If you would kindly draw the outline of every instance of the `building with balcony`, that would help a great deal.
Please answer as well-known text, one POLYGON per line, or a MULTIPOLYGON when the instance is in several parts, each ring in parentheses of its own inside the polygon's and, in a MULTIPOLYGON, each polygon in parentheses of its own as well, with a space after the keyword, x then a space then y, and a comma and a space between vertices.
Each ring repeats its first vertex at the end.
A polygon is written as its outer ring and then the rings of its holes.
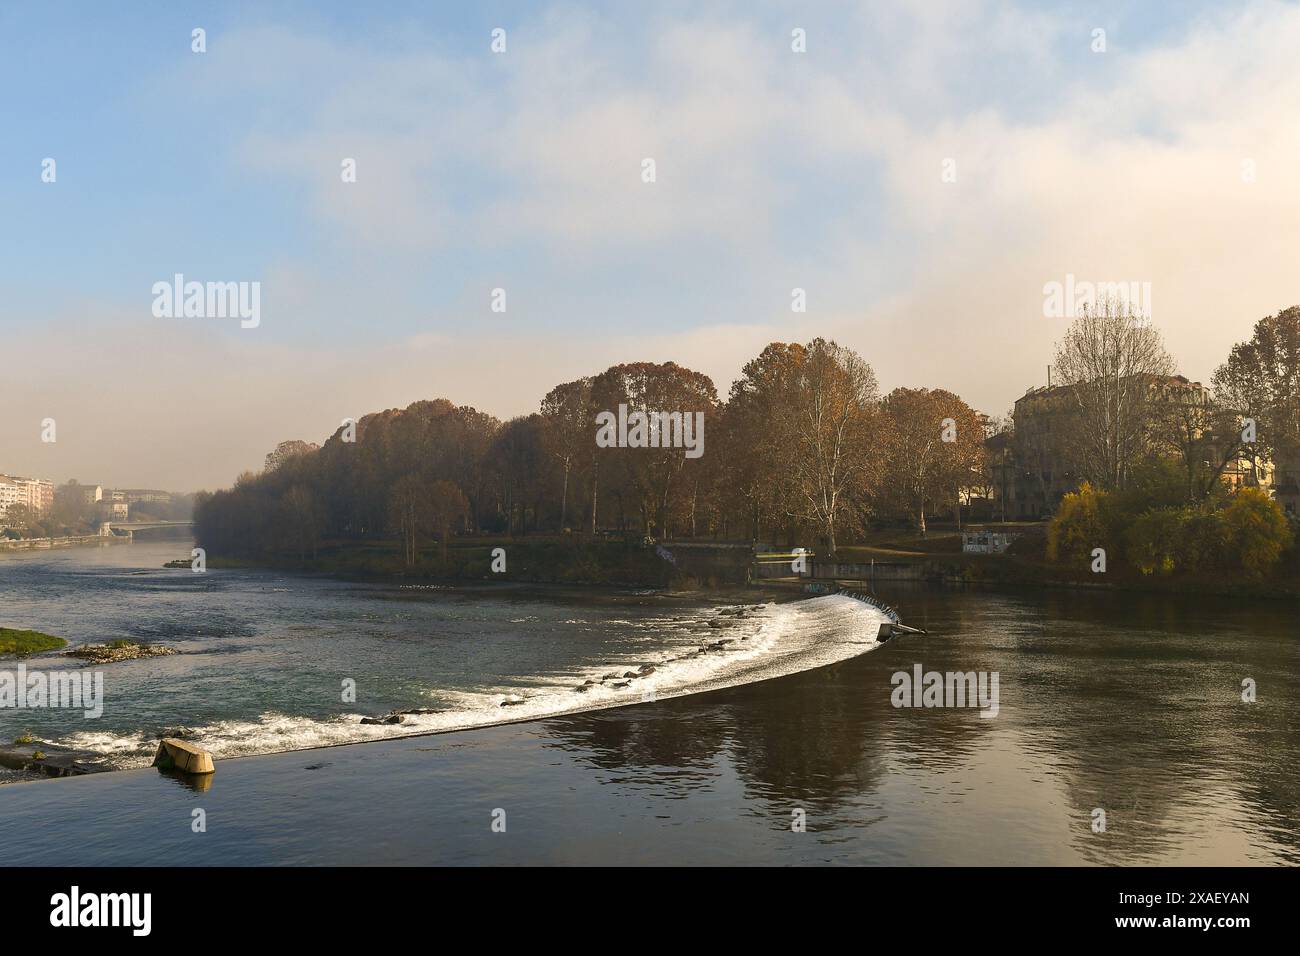
POLYGON ((18 483, 8 476, 0 475, 0 521, 3 521, 8 508, 19 503, 20 493, 18 483))
MULTIPOLYGON (((995 495, 990 514, 1009 520, 1038 520, 1054 513, 1064 495, 1076 489, 1088 470, 1087 451, 1077 446, 1077 418, 1082 412, 1072 386, 1033 387, 1013 405, 1014 434, 996 434, 985 440, 987 483, 995 495)), ((1180 376, 1150 377, 1145 383, 1151 418, 1140 432, 1127 437, 1139 454, 1199 461, 1202 455, 1208 467, 1220 463, 1225 440, 1235 442, 1235 436, 1221 437, 1202 426, 1212 420, 1210 389, 1180 376), (1176 451, 1174 437, 1180 437, 1186 447, 1176 451)), ((1219 478, 1233 488, 1249 486, 1272 492, 1285 509, 1295 511, 1300 491, 1296 486, 1300 468, 1294 467, 1300 456, 1280 462, 1275 471, 1272 464, 1243 456, 1228 461, 1219 478)))
POLYGON ((98 507, 99 521, 124 522, 128 520, 130 505, 124 500, 116 500, 110 497, 100 501, 98 507))
POLYGON ((53 504, 54 490, 52 480, 0 475, 0 513, 13 504, 26 506, 32 515, 40 515, 48 513, 53 504))

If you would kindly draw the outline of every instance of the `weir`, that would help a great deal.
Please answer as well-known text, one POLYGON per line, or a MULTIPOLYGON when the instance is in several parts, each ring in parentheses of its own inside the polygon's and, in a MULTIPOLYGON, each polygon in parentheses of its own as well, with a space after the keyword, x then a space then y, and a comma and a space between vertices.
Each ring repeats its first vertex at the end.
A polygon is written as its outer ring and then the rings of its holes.
MULTIPOLYGON (((400 711, 401 721, 366 719, 364 712, 323 720, 304 716, 278 715, 269 722, 259 718, 187 727, 185 743, 198 745, 217 759, 451 732, 644 704, 783 677, 845 661, 876 649, 897 633, 888 607, 864 595, 835 594, 784 603, 752 604, 709 608, 693 643, 678 644, 600 665, 600 669, 570 672, 551 685, 460 695, 461 703, 453 707, 411 707, 400 711)), ((137 752, 125 761, 119 750, 111 758, 117 768, 145 766, 156 753, 152 749, 147 757, 137 752)))
POLYGON ((923 629, 907 626, 901 623, 900 615, 896 609, 877 598, 873 595, 841 589, 839 593, 852 598, 877 609, 888 619, 880 624, 877 639, 880 643, 905 634, 914 634, 925 635, 929 633, 923 629))

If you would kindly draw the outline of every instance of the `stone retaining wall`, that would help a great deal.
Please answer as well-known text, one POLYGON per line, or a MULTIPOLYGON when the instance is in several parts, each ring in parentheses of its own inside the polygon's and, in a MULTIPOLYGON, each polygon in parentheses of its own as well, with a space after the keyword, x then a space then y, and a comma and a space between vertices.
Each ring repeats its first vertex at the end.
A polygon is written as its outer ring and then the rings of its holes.
POLYGON ((11 540, 0 539, 0 552, 15 551, 49 550, 53 548, 59 548, 83 546, 107 546, 119 543, 130 543, 130 537, 113 535, 85 535, 64 537, 11 540))

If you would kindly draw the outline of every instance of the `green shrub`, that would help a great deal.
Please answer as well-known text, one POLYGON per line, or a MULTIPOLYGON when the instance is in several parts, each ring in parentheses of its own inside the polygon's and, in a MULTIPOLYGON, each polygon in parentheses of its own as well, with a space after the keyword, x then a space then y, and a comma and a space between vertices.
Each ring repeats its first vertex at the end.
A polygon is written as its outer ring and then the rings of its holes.
POLYGON ((1125 534, 1125 557, 1130 564, 1144 575, 1172 573, 1178 565, 1177 556, 1183 544, 1187 516, 1185 510, 1180 508, 1166 507, 1148 511, 1140 515, 1131 522, 1125 534))
POLYGON ((1227 558, 1252 576, 1262 576, 1277 564, 1285 550, 1291 547, 1294 537, 1286 516, 1281 507, 1260 490, 1248 487, 1240 489, 1230 500, 1222 513, 1227 558))
POLYGON ((1138 464, 1132 470, 1124 489, 1113 494, 1113 502, 1117 513, 1132 516, 1142 515, 1150 510, 1180 508, 1188 503, 1188 477, 1185 469, 1177 462, 1166 460, 1157 460, 1138 464))
POLYGON ((1222 512, 1214 510, 1212 506, 1205 505, 1199 508, 1189 508, 1185 510, 1181 535, 1177 550, 1177 561, 1180 571, 1197 572, 1212 570, 1222 565, 1226 546, 1225 527, 1222 512))
POLYGON ((1090 561, 1093 548, 1106 547, 1109 540, 1107 493, 1096 490, 1087 482, 1083 482, 1077 491, 1066 494, 1048 528, 1046 553, 1049 561, 1071 564, 1090 561))

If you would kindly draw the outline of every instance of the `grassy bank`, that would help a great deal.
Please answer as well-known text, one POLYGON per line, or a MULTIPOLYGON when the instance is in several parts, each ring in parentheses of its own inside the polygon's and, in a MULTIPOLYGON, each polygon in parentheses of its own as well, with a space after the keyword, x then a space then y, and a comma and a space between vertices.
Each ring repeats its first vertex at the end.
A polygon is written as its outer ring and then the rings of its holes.
POLYGON ((419 549, 416 563, 407 565, 397 541, 327 542, 313 556, 274 554, 236 556, 208 555, 208 563, 211 568, 270 567, 327 574, 349 578, 417 581, 508 582, 655 587, 676 587, 711 583, 706 575, 702 580, 681 571, 657 555, 653 549, 616 540, 583 540, 553 536, 539 536, 524 538, 478 538, 454 542, 444 559, 435 543, 419 549), (493 571, 494 550, 503 549, 505 569, 493 571))
POLYGON ((13 629, 0 627, 0 655, 26 655, 59 649, 67 645, 67 641, 61 638, 30 630, 13 629))
MULTIPOLYGON (((319 548, 314 558, 282 553, 232 557, 208 554, 210 568, 265 567, 325 574, 355 580, 466 583, 510 582, 544 584, 689 589, 744 586, 750 553, 744 549, 676 548, 674 565, 637 540, 595 539, 553 535, 536 535, 522 538, 490 537, 454 540, 444 561, 435 541, 420 547, 416 563, 407 566, 398 541, 332 541, 319 548), (499 548, 505 551, 505 571, 493 572, 493 552, 499 548)), ((1293 567, 1281 567, 1266 578, 1253 578, 1243 573, 1148 575, 1113 567, 1104 574, 1047 562, 1042 524, 1012 528, 1022 534, 1007 554, 963 554, 959 533, 952 529, 934 529, 925 538, 912 531, 892 530, 873 533, 862 542, 839 549, 843 563, 917 565, 916 578, 939 583, 980 585, 1003 589, 1092 588, 1178 594, 1246 596, 1273 599, 1300 599, 1300 577, 1293 567)))
POLYGON ((963 554, 959 532, 951 529, 932 530, 925 538, 913 531, 890 530, 869 535, 864 544, 841 548, 842 560, 860 563, 877 562, 918 565, 927 580, 1015 589, 1054 587, 1115 590, 1183 595, 1226 596, 1291 600, 1300 599, 1300 576, 1294 566, 1284 562, 1266 576, 1253 576, 1242 571, 1164 574, 1144 574, 1130 568, 1112 566, 1104 573, 1093 573, 1089 568, 1049 562, 1046 556, 1045 525, 1037 524, 998 526, 1021 535, 1005 554, 963 554))

